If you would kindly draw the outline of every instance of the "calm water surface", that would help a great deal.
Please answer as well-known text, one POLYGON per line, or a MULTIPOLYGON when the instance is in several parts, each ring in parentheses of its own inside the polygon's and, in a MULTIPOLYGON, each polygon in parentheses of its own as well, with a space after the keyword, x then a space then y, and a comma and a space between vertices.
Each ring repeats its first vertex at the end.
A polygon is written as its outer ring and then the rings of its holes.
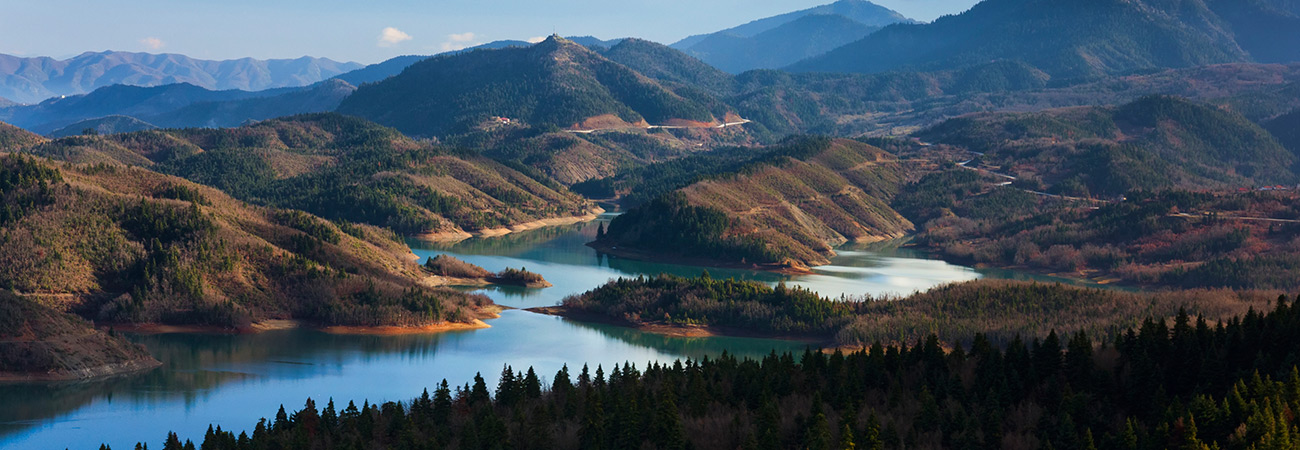
MULTIPOLYGON (((101 443, 128 450, 140 439, 159 449, 168 431, 176 431, 184 439, 200 440, 210 423, 228 430, 250 430, 260 417, 272 416, 282 403, 290 411, 300 408, 308 396, 322 404, 332 397, 341 409, 348 402, 405 401, 446 378, 453 385, 468 383, 476 373, 482 373, 492 387, 506 363, 518 370, 533 366, 547 381, 566 363, 575 374, 584 363, 609 367, 616 363, 660 361, 730 354, 757 357, 775 351, 802 351, 806 344, 776 340, 720 337, 672 338, 606 325, 581 323, 512 309, 491 322, 489 329, 416 336, 336 336, 309 330, 284 330, 251 335, 174 335, 132 336, 165 365, 143 374, 79 383, 0 385, 0 449, 97 449, 101 443)), ((595 222, 451 244, 411 242, 416 254, 424 258, 446 253, 494 271, 509 267, 522 267, 541 274, 556 286, 545 289, 495 287, 481 291, 500 304, 520 308, 557 304, 565 296, 589 290, 613 278, 664 273, 695 276, 705 268, 634 261, 599 255, 583 244, 595 238, 595 222)), ((904 294, 945 283, 985 276, 972 269, 924 258, 887 245, 842 250, 831 266, 817 268, 815 274, 796 276, 739 270, 707 269, 714 278, 730 277, 806 287, 829 297, 904 294)), ((1001 271, 997 277, 1022 275, 1001 271)))

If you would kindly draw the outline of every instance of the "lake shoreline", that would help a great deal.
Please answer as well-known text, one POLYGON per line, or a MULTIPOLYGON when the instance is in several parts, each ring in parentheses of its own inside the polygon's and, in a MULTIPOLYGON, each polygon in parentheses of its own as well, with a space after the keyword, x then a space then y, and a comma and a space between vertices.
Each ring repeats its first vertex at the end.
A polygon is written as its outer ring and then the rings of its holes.
POLYGON ((1139 283, 1124 280, 1116 275, 1108 272, 1092 269, 1085 271, 1070 273, 1055 271, 1039 267, 1023 265, 1004 265, 979 262, 969 258, 959 258, 949 256, 943 253, 941 249, 915 244, 909 244, 902 247, 911 249, 923 254, 926 258, 944 262, 950 264, 970 267, 977 270, 982 269, 992 269, 1058 278, 1081 283, 1086 287, 1107 288, 1130 288, 1143 291, 1157 289, 1180 289, 1176 286, 1147 283, 1139 283))
POLYGON ((811 275, 815 273, 812 269, 801 264, 796 266, 777 263, 768 263, 764 264, 728 262, 714 259, 664 255, 640 250, 623 248, 590 242, 585 245, 594 249, 599 253, 631 260, 708 268, 750 270, 784 274, 789 275, 811 275))
POLYGON ((796 335, 758 331, 732 327, 635 322, 612 318, 599 314, 576 310, 559 305, 553 306, 528 308, 524 311, 545 315, 559 317, 580 322, 607 324, 665 336, 684 338, 723 337, 755 338, 807 343, 820 349, 833 344, 830 336, 822 337, 807 335, 796 335))
POLYGON ((385 336, 419 334, 433 334, 451 331, 460 331, 491 328, 485 321, 498 318, 503 310, 511 308, 494 304, 476 311, 471 322, 454 322, 446 321, 420 325, 389 325, 367 326, 343 325, 325 325, 302 320, 290 319, 270 319, 239 327, 227 327, 207 325, 126 324, 109 324, 96 326, 102 330, 107 331, 149 335, 166 334, 208 334, 227 335, 256 334, 269 331, 296 329, 311 329, 331 334, 385 336))
POLYGON ((463 230, 438 232, 418 233, 411 236, 416 239, 435 242, 452 243, 472 238, 495 237, 548 227, 569 225, 588 222, 595 220, 602 214, 607 211, 597 205, 585 214, 581 215, 546 218, 517 224, 506 227, 490 228, 468 231, 463 230))

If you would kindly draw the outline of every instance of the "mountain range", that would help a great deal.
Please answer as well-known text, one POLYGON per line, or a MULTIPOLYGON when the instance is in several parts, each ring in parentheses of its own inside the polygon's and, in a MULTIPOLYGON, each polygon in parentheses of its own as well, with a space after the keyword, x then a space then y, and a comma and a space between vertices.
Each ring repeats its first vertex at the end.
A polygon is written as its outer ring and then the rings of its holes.
POLYGON ((1002 60, 1020 60, 1063 80, 1090 79, 1154 69, 1187 67, 1219 63, 1254 61, 1270 62, 1293 59, 1300 35, 1295 7, 1285 0, 1190 0, 1182 1, 1160 0, 1070 0, 1052 1, 1026 0, 985 0, 962 14, 942 17, 929 24, 902 24, 889 26, 858 41, 789 66, 794 71, 835 72, 879 72, 903 70, 943 70, 1002 60))
POLYGON ((897 23, 915 23, 897 12, 864 0, 841 0, 834 3, 758 20, 739 26, 709 34, 691 36, 670 45, 731 74, 756 69, 776 69, 825 52, 860 39, 885 26, 897 23))
POLYGON ((248 122, 304 113, 333 111, 340 102, 354 91, 355 87, 342 80, 332 79, 304 87, 272 89, 254 92, 239 90, 215 91, 186 83, 147 87, 120 85, 105 86, 87 94, 50 99, 35 105, 24 105, 0 109, 1 120, 44 135, 79 122, 113 116, 128 116, 157 126, 168 127, 232 127, 248 122))
POLYGON ((48 98, 88 93, 98 88, 118 84, 149 87, 168 84, 187 83, 213 90, 239 90, 254 91, 274 88, 306 86, 364 66, 357 63, 335 61, 323 58, 303 57, 295 59, 260 60, 249 58, 222 61, 202 60, 176 54, 156 54, 107 51, 89 52, 64 60, 45 57, 26 58, 0 54, 0 96, 21 103, 36 103, 48 98))

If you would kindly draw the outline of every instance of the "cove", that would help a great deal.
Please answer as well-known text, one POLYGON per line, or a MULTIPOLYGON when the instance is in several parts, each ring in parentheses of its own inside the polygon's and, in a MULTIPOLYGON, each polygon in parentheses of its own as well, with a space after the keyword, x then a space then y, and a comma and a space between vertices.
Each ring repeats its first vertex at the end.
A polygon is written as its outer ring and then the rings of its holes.
MULTIPOLYGON (((168 431, 176 431, 183 439, 200 440, 210 423, 235 431, 250 431, 260 417, 271 417, 282 403, 289 412, 300 408, 309 396, 321 407, 332 397, 340 410, 349 402, 407 401, 446 378, 452 385, 468 383, 479 372, 493 388, 505 364, 521 371, 533 366, 546 383, 566 363, 575 377, 584 363, 594 367, 631 362, 642 368, 648 361, 671 362, 676 359, 714 357, 724 352, 743 357, 760 357, 771 352, 804 351, 803 342, 731 337, 680 338, 663 336, 609 325, 585 323, 509 309, 487 329, 404 336, 343 336, 302 329, 272 331, 253 335, 135 335, 130 338, 145 345, 164 366, 145 373, 79 383, 0 384, 0 449, 97 449, 101 443, 128 450, 141 440, 159 448, 168 431)), ((941 284, 986 276, 973 269, 924 258, 889 244, 840 249, 832 265, 817 268, 808 276, 635 261, 600 255, 584 244, 594 239, 597 224, 612 217, 607 214, 596 222, 540 229, 505 236, 450 243, 409 242, 420 259, 446 253, 494 271, 510 266, 540 273, 555 286, 544 289, 493 287, 481 290, 497 303, 514 308, 554 305, 567 295, 588 291, 612 278, 665 273, 694 277, 707 269, 711 275, 806 287, 829 297, 896 294, 903 295, 941 284)))

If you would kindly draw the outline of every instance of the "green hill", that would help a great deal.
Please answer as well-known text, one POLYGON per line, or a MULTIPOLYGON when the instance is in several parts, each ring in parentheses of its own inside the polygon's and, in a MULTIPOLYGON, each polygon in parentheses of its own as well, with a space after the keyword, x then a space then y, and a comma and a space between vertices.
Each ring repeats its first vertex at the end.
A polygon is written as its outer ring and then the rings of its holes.
POLYGON ((593 244, 600 250, 627 256, 653 258, 683 258, 713 264, 795 269, 828 263, 834 245, 850 242, 863 242, 900 237, 913 228, 912 224, 887 206, 902 182, 904 170, 893 156, 877 148, 855 141, 818 138, 796 138, 736 168, 702 176, 701 179, 632 209, 611 222, 607 233, 593 244))
POLYGON ((555 36, 531 47, 476 51, 432 58, 414 64, 398 75, 381 82, 361 87, 338 107, 338 112, 364 117, 416 136, 442 136, 461 133, 477 128, 494 117, 503 117, 535 127, 586 128, 616 127, 631 124, 671 124, 714 123, 715 119, 708 107, 677 94, 654 81, 571 41, 555 36))
POLYGON ((234 197, 264 205, 305 210, 326 218, 388 227, 401 233, 452 233, 514 226, 550 218, 586 215, 592 207, 584 200, 523 167, 516 168, 469 153, 459 153, 411 140, 398 132, 360 119, 333 114, 317 114, 271 120, 239 128, 162 130, 107 136, 82 136, 55 140, 26 149, 29 153, 79 163, 116 162, 143 166, 221 189, 234 197))
MULTIPOLYGON (((1250 22, 1266 18, 1259 14, 1247 14, 1248 20, 1228 21, 1218 15, 1205 1, 1120 0, 987 0, 961 14, 942 17, 929 24, 890 26, 861 40, 791 66, 796 71, 850 72, 877 72, 906 69, 935 70, 952 69, 995 60, 1021 60, 1061 79, 1085 79, 1157 68, 1173 68, 1251 60, 1251 54, 1235 38, 1234 29, 1249 31, 1250 22)), ((1279 29, 1268 37, 1293 44, 1300 38, 1299 30, 1279 29)))
POLYGON ((408 248, 389 232, 373 227, 342 222, 333 223, 299 211, 251 206, 209 187, 139 168, 110 164, 81 165, 49 162, 22 155, 0 156, 0 192, 5 200, 0 222, 0 288, 38 295, 100 323, 150 323, 244 327, 264 319, 291 318, 336 325, 425 325, 437 322, 471 322, 488 300, 458 292, 421 287, 427 277, 415 263, 408 248))
POLYGON ((697 57, 722 70, 731 73, 739 73, 756 69, 777 69, 826 52, 861 39, 880 29, 881 27, 868 25, 838 14, 810 14, 752 36, 718 33, 708 36, 686 49, 687 54, 697 57))
POLYGON ((1051 110, 1039 113, 994 113, 973 115, 949 120, 917 134, 923 141, 960 147, 983 153, 971 164, 1019 177, 1018 186, 1075 196, 1118 196, 1134 189, 1184 188, 1199 189, 1295 183, 1299 179, 1292 170, 1300 159, 1280 145, 1268 132, 1235 113, 1173 97, 1151 96, 1117 107, 1094 107, 1051 110))

